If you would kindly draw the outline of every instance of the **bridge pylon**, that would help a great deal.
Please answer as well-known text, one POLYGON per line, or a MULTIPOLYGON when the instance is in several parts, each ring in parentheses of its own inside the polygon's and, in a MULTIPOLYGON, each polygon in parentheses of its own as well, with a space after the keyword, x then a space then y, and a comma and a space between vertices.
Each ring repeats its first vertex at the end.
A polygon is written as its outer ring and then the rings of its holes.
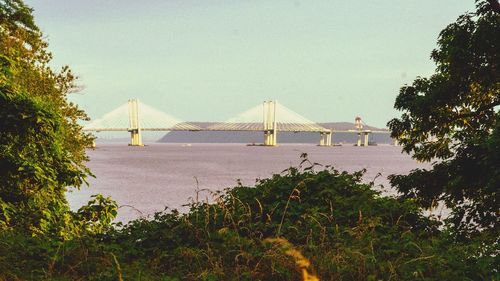
POLYGON ((277 101, 264 101, 263 106, 263 114, 264 136, 264 146, 277 146, 277 126, 276 113, 277 101))
POLYGON ((128 99, 129 113, 129 126, 128 130, 131 134, 131 141, 129 145, 132 146, 143 146, 142 139, 140 124, 139 119, 139 108, 138 99, 130 99, 129 101, 128 99))

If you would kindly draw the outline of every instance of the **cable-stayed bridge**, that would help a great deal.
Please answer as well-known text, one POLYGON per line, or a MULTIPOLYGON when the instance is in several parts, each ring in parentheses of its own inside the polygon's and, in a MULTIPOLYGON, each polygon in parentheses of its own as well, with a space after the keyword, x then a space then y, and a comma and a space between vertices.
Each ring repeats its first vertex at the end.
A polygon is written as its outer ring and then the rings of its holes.
POLYGON ((140 102, 136 99, 131 99, 125 104, 117 108, 88 124, 84 126, 84 131, 101 132, 111 132, 122 131, 129 132, 131 137, 130 146, 142 146, 143 144, 141 132, 146 131, 262 131, 264 136, 263 145, 270 146, 275 146, 278 132, 319 132, 319 146, 332 146, 332 133, 339 132, 358 133, 358 146, 367 146, 370 133, 389 133, 385 131, 378 131, 362 130, 361 122, 356 130, 332 131, 304 117, 290 109, 274 101, 266 101, 262 104, 252 108, 224 122, 211 123, 206 126, 200 126, 198 122, 195 124, 183 121, 140 102), (364 135, 364 140, 362 143, 362 135, 364 135))

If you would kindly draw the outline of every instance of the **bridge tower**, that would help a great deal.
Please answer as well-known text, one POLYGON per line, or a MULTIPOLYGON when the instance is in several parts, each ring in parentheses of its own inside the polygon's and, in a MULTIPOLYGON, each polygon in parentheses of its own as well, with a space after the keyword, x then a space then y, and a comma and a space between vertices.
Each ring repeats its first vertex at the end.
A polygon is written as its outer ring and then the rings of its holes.
POLYGON ((368 146, 369 144, 369 134, 372 132, 369 130, 361 130, 363 129, 363 125, 362 118, 358 116, 355 119, 355 128, 357 129, 358 133, 358 137, 357 141, 356 146, 368 146), (364 140, 362 143, 362 134, 364 136, 364 140))
POLYGON ((264 146, 277 146, 277 128, 276 113, 277 101, 264 101, 263 106, 263 114, 264 136, 264 146))
POLYGON ((129 126, 128 130, 131 134, 131 141, 129 145, 132 146, 143 146, 142 139, 140 124, 139 119, 139 110, 138 99, 130 99, 129 101, 128 99, 129 113, 129 126))

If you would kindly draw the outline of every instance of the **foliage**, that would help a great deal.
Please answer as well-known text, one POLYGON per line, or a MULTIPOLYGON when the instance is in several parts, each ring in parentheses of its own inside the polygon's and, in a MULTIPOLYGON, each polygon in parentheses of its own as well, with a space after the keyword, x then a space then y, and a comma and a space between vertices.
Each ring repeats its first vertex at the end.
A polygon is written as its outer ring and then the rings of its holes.
POLYGON ((268 179, 258 181, 255 187, 239 186, 214 194, 214 202, 193 201, 185 214, 175 210, 158 213, 151 219, 137 219, 126 225, 110 225, 117 213, 117 204, 99 194, 76 212, 70 211, 64 194, 69 186, 80 187, 90 173, 85 166, 85 147, 92 139, 83 133, 77 121, 86 118, 84 113, 66 100, 67 94, 77 89, 75 77, 67 67, 56 73, 48 65, 51 57, 41 33, 34 23, 31 11, 21 0, 0 0, 0 280, 318 280, 500 280, 497 233, 484 231, 470 238, 466 243, 456 240, 449 228, 433 218, 424 216, 418 204, 432 204, 432 199, 446 199, 457 212, 455 225, 462 223, 461 217, 479 214, 481 227, 498 226, 492 211, 497 201, 498 171, 490 168, 498 166, 499 124, 495 105, 498 101, 498 56, 489 44, 498 45, 498 38, 490 37, 498 27, 498 18, 480 4, 478 14, 465 16, 441 34, 440 49, 432 54, 438 64, 438 73, 429 79, 418 78, 413 86, 404 88, 396 103, 398 108, 407 111, 402 118, 391 122, 393 133, 399 137, 408 152, 414 151, 417 158, 425 161, 438 156, 444 159, 430 171, 415 171, 408 177, 393 177, 393 182, 406 196, 402 198, 383 197, 369 184, 361 183, 362 171, 352 174, 326 167, 321 171, 303 155, 302 167, 288 169, 268 179), (421 183, 426 179, 436 179, 434 189, 421 189, 421 183), (467 189, 477 183, 467 171, 472 171, 482 177, 473 191, 467 189), (449 128, 428 129, 444 120, 449 128), (474 59, 461 60, 476 52, 474 59), (484 46, 478 43, 486 38, 489 43, 484 46))
POLYGON ((68 67, 64 67, 58 74, 48 66, 52 56, 47 50, 47 44, 43 39, 41 33, 33 21, 31 10, 21 0, 1 0, 0 5, 0 183, 0 229, 16 228, 37 235, 45 233, 60 235, 66 227, 74 228, 69 218, 75 215, 70 213, 65 196, 68 187, 80 187, 91 172, 83 165, 86 160, 85 148, 91 142, 91 138, 83 133, 77 121, 86 118, 84 113, 66 100, 67 94, 76 89, 74 77, 68 67))
POLYGON ((495 253, 498 249, 484 247, 480 240, 463 245, 452 240, 446 231, 440 230, 438 221, 423 216, 413 201, 383 197, 368 184, 361 184, 361 173, 350 174, 329 168, 315 172, 311 165, 301 169, 291 168, 278 175, 259 181, 255 187, 237 186, 222 193, 215 193, 215 203, 194 202, 189 205, 190 211, 184 214, 176 211, 157 213, 152 220, 139 219, 97 235, 82 235, 71 240, 54 242, 40 237, 28 238, 5 232, 0 238, 0 244, 7 245, 0 252, 0 278, 72 280, 83 279, 90 280, 208 280, 299 280, 305 276, 311 280, 316 276, 324 280, 495 280, 499 278, 495 253), (23 259, 16 259, 19 251, 23 259))
POLYGON ((63 66, 59 72, 53 71, 49 65, 53 55, 47 50, 48 46, 41 32, 35 24, 32 15, 32 9, 26 6, 22 0, 0 0, 0 53, 14 64, 16 69, 10 79, 13 86, 34 97, 38 97, 42 99, 53 103, 63 118, 61 129, 65 139, 62 143, 64 149, 71 153, 75 166, 88 173, 83 164, 87 159, 84 148, 91 144, 92 138, 88 135, 83 133, 77 121, 89 119, 85 113, 74 104, 67 101, 67 95, 80 89, 76 83, 77 77, 73 74, 68 66, 63 66))
POLYGON ((479 1, 477 13, 469 13, 459 17, 457 21, 447 26, 440 34, 437 48, 432 52, 431 57, 437 65, 435 73, 428 78, 419 77, 411 85, 402 87, 395 103, 395 108, 404 112, 400 118, 391 120, 388 125, 392 131, 392 137, 397 138, 406 152, 413 153, 413 157, 422 161, 437 160, 432 170, 418 169, 406 176, 393 176, 391 182, 406 198, 413 198, 425 207, 432 207, 443 201, 453 211, 450 220, 457 232, 467 236, 481 230, 498 232, 500 226, 499 213, 500 161, 499 144, 500 66, 500 14, 493 11, 487 3, 479 1))
POLYGON ((2 131, 0 135, 1 174, 0 181, 0 204, 1 208, 0 221, 4 227, 9 226, 21 226, 34 232, 44 232, 48 226, 49 221, 53 220, 53 216, 66 211, 66 201, 64 196, 65 186, 72 185, 79 185, 81 181, 81 171, 74 168, 67 152, 61 148, 61 117, 49 104, 33 98, 23 93, 17 92, 4 86, 0 90, 0 116, 2 131))

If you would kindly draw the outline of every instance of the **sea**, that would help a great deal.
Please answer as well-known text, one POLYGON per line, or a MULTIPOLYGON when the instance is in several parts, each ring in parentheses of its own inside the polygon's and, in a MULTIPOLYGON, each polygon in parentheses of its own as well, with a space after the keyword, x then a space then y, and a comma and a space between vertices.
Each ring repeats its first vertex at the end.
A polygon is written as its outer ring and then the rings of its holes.
POLYGON ((119 206, 117 221, 126 222, 138 218, 147 218, 166 209, 177 209, 184 212, 188 209, 187 204, 196 200, 213 200, 214 192, 235 186, 239 183, 248 186, 254 186, 256 181, 281 173, 289 167, 299 167, 302 153, 306 153, 309 161, 317 164, 315 170, 323 169, 328 165, 338 170, 351 172, 367 169, 362 181, 374 183, 374 188, 381 190, 384 195, 389 196, 396 194, 395 190, 390 187, 387 177, 392 174, 406 174, 417 168, 430 168, 429 164, 417 162, 407 154, 403 153, 401 146, 385 145, 358 147, 351 144, 345 144, 341 146, 323 147, 312 144, 282 144, 275 147, 255 146, 248 146, 244 144, 206 144, 202 143, 182 144, 153 143, 142 147, 133 147, 123 143, 98 143, 96 148, 87 151, 90 160, 87 164, 94 176, 88 179, 89 186, 83 186, 79 189, 71 189, 67 195, 71 208, 75 210, 87 203, 94 193, 109 196, 117 202, 119 206))

